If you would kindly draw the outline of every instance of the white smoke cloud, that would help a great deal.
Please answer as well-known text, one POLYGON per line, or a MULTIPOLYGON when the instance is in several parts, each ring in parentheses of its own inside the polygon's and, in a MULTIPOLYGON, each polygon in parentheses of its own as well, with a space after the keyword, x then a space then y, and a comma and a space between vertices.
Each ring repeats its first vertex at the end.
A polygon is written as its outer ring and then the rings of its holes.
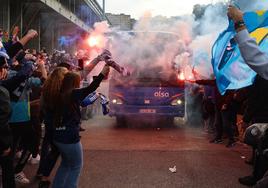
POLYGON ((163 71, 167 71, 171 69, 173 65, 174 59, 178 54, 183 53, 187 50, 189 45, 192 41, 193 34, 192 27, 194 20, 192 16, 189 16, 182 19, 178 19, 168 18, 161 16, 153 17, 147 12, 136 24, 133 30, 133 33, 126 33, 120 34, 120 37, 116 37, 112 42, 111 51, 115 60, 119 63, 133 67, 145 68, 154 67, 162 67, 163 71))
MULTIPOLYGON (((199 71, 204 72, 200 75, 210 75, 212 70, 211 68, 209 55, 206 56, 206 59, 198 58, 199 55, 203 57, 202 53, 210 54, 210 49, 218 33, 215 31, 219 31, 224 26, 208 23, 213 21, 211 17, 213 13, 212 10, 206 12, 204 18, 200 23, 195 21, 193 15, 176 18, 168 18, 161 16, 153 17, 147 12, 136 24, 132 32, 122 32, 113 29, 112 33, 117 33, 111 37, 105 38, 107 32, 111 31, 107 26, 106 22, 99 23, 95 24, 95 28, 91 31, 91 36, 102 36, 99 38, 103 38, 99 47, 102 49, 107 47, 112 52, 114 60, 120 64, 126 66, 129 68, 137 67, 140 69, 159 66, 165 71, 171 70, 173 66, 177 68, 181 71, 184 71, 187 76, 192 77, 192 69, 194 66, 196 71, 201 67, 199 71), (200 36, 195 36, 194 28, 197 28, 197 25, 199 25, 198 29, 201 34, 200 36), (195 60, 200 60, 201 62, 196 63, 195 60)), ((98 50, 91 52, 92 58, 97 56, 101 52, 98 50)))
MULTIPOLYGON (((123 65, 133 67, 147 68, 151 66, 160 66, 165 70, 170 69, 175 61, 175 66, 186 73, 191 78, 193 69, 201 76, 198 78, 211 78, 211 74, 213 74, 211 63, 211 49, 217 37, 228 25, 228 20, 226 15, 227 11, 227 1, 222 1, 222 3, 217 3, 207 7, 202 19, 195 21, 193 15, 183 16, 176 18, 168 18, 161 16, 152 17, 152 15, 149 11, 145 12, 143 17, 138 20, 133 30, 135 37, 133 37, 133 33, 120 32, 113 28, 112 31, 105 22, 95 24, 95 27, 91 35, 100 35, 104 36, 106 32, 113 32, 118 34, 113 40, 109 39, 109 46, 107 46, 108 39, 104 37, 102 48, 109 48, 113 55, 114 60, 123 65)), ((244 11, 245 10, 268 9, 268 1, 257 1, 239 0, 234 2, 244 11)), ((99 51, 96 52, 93 56, 97 55, 99 51)))
POLYGON ((219 33, 225 29, 228 23, 226 14, 223 16, 222 6, 209 6, 207 9, 202 19, 198 21, 194 21, 194 16, 190 15, 176 18, 168 18, 161 16, 152 17, 150 13, 146 12, 142 18, 137 22, 134 28, 134 32, 139 32, 133 40, 127 33, 121 35, 122 40, 116 39, 112 41, 112 46, 111 50, 115 60, 122 64, 131 64, 143 68, 154 65, 159 66, 166 70, 171 68, 173 63, 175 62, 175 67, 183 71, 187 79, 193 77, 192 72, 193 68, 198 72, 202 78, 210 78, 210 76, 213 72, 210 60, 211 58, 211 48, 219 33), (173 36, 172 40, 167 40, 165 37, 161 38, 160 34, 173 36))
POLYGON ((226 28, 228 24, 228 20, 226 14, 226 10, 224 6, 224 4, 217 4, 217 6, 208 6, 201 20, 198 21, 198 28, 197 28, 199 31, 190 45, 190 47, 193 51, 193 55, 194 57, 192 61, 193 66, 200 77, 198 77, 198 79, 202 78, 205 79, 210 78, 213 73, 213 71, 211 63, 211 49, 216 39, 222 31, 226 28))

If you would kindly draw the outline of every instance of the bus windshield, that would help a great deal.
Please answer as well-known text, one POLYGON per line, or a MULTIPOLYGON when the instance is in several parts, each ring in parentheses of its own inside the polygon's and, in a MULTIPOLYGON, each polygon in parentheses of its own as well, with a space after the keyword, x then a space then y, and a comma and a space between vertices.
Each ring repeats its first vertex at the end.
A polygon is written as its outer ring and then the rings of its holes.
POLYGON ((148 87, 167 87, 178 86, 182 86, 182 82, 178 81, 178 77, 176 71, 174 70, 166 71, 162 70, 162 67, 150 67, 152 68, 136 69, 136 70, 132 72, 131 76, 127 77, 123 77, 117 73, 113 73, 112 79, 113 79, 114 84, 119 85, 131 86, 148 87))
POLYGON ((175 86, 181 86, 181 82, 178 82, 178 74, 179 70, 175 68, 174 61, 177 55, 182 50, 179 42, 178 41, 179 37, 173 33, 164 32, 148 31, 129 31, 127 32, 111 33, 110 38, 110 46, 112 46, 111 51, 116 61, 120 64, 128 69, 131 73, 131 77, 123 77, 115 72, 112 76, 113 81, 118 85, 139 86, 160 86, 164 87, 175 86))

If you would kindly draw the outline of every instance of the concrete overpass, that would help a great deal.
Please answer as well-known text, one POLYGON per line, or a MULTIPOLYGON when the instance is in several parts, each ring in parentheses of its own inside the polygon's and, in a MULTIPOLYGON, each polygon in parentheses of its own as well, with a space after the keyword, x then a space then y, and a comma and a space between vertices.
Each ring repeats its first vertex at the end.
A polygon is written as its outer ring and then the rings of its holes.
POLYGON ((75 36, 81 35, 85 32, 88 32, 96 22, 107 20, 109 22, 106 17, 103 10, 96 0, 1 0, 0 13, 0 28, 11 32, 14 26, 19 26, 21 30, 20 36, 24 35, 30 28, 36 29, 40 34, 38 39, 33 41, 29 45, 29 47, 38 49, 40 50, 43 46, 49 51, 56 49, 65 48, 70 51, 75 47, 75 36), (64 47, 60 45, 58 39, 62 36, 66 36, 73 39, 72 44, 64 47))

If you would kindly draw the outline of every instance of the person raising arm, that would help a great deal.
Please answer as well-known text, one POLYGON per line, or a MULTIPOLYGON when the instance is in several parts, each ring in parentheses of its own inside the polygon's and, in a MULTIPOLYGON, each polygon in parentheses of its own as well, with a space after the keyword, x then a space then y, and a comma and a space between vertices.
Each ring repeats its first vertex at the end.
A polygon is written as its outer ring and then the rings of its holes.
POLYGON ((266 53, 260 50, 260 49, 254 38, 251 38, 247 29, 245 23, 243 19, 243 12, 238 9, 235 7, 230 5, 228 8, 228 12, 227 14, 230 19, 234 21, 235 27, 237 33, 235 37, 236 42, 238 43, 241 54, 247 65, 263 78, 268 81, 268 57, 266 53))

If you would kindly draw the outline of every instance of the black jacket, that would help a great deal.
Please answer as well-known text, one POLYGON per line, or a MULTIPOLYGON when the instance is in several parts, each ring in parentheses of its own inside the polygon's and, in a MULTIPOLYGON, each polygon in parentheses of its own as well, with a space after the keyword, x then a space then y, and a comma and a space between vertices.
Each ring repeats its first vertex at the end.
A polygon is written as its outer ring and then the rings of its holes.
POLYGON ((11 147, 12 141, 11 131, 9 127, 9 119, 11 114, 11 110, 9 93, 4 87, 0 86, 0 156, 3 152, 3 151, 11 147))
POLYGON ((215 103, 218 110, 221 110, 223 105, 226 104, 228 109, 230 107, 232 102, 233 102, 234 91, 230 90, 226 91, 227 92, 223 95, 220 94, 217 87, 216 81, 215 79, 213 80, 196 80, 195 82, 200 85, 208 85, 214 87, 215 97, 215 103))
POLYGON ((249 88, 248 99, 248 103, 243 119, 243 121, 249 123, 249 122, 256 123, 268 123, 268 80, 263 79, 259 76, 257 76, 255 80, 253 85, 249 88))
POLYGON ((104 78, 104 76, 101 72, 93 81, 90 85, 84 88, 76 89, 72 90, 71 95, 71 105, 66 105, 63 109, 62 116, 61 127, 56 128, 55 126, 54 130, 54 134, 53 132, 54 140, 57 142, 65 144, 72 144, 76 143, 80 141, 79 131, 81 119, 81 115, 80 108, 81 103, 88 95, 96 90, 99 86, 101 82, 104 78))

